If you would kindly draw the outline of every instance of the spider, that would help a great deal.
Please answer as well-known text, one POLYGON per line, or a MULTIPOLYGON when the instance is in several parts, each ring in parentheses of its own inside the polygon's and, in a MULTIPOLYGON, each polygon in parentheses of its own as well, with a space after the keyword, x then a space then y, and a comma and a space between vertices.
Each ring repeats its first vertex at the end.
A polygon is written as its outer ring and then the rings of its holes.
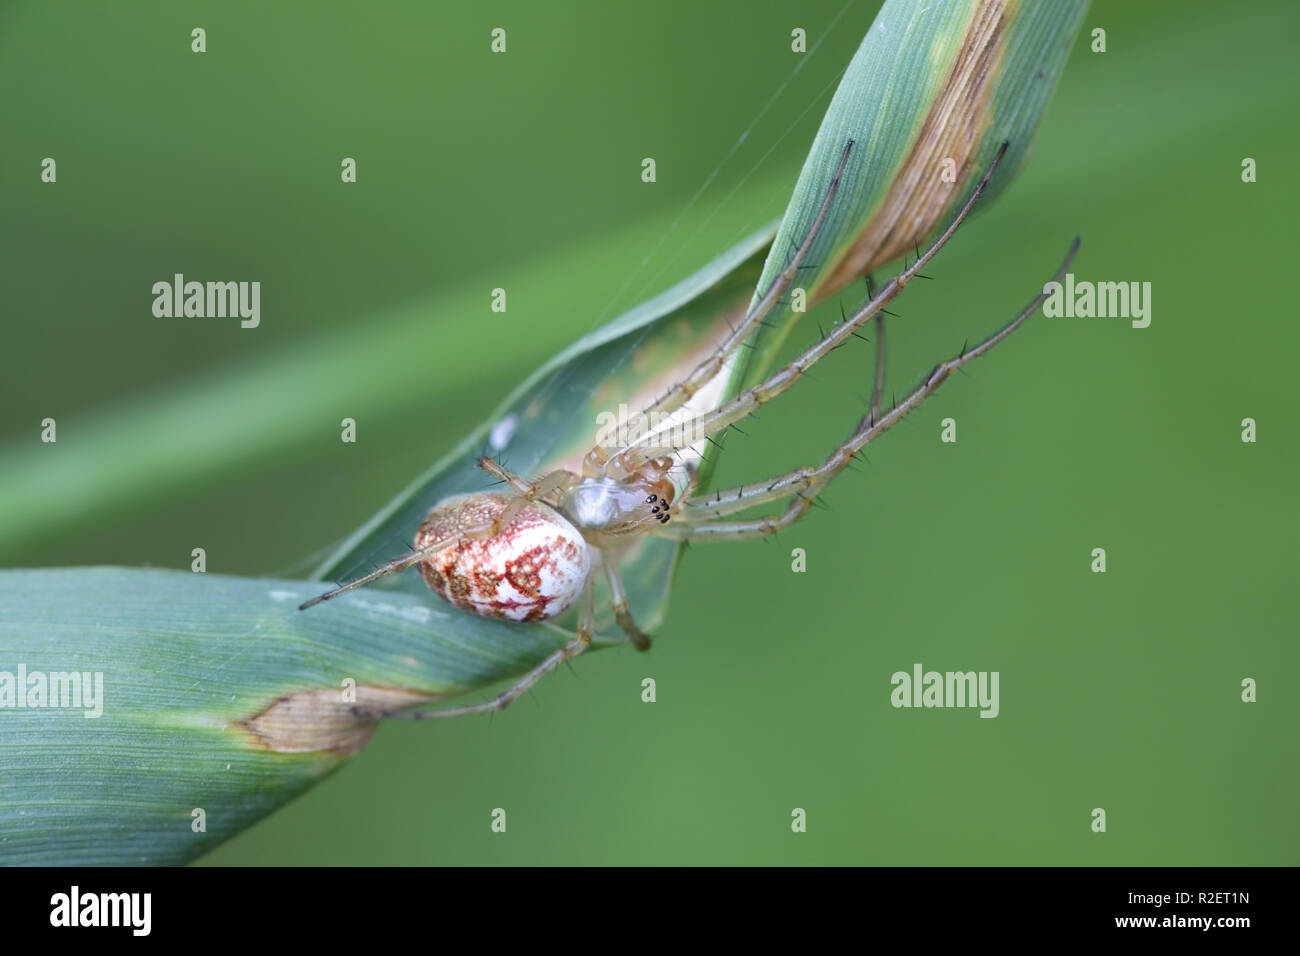
MULTIPOLYGON (((791 526, 806 514, 816 496, 865 445, 906 416, 958 369, 992 349, 1027 320, 1047 297, 1042 291, 1012 321, 975 346, 934 367, 916 387, 884 414, 879 413, 884 373, 884 309, 950 239, 983 192, 1009 144, 1003 143, 989 168, 953 220, 917 258, 795 360, 737 396, 672 427, 652 429, 628 443, 600 439, 584 458, 581 475, 560 468, 532 482, 485 456, 477 464, 511 490, 457 495, 435 504, 416 531, 413 551, 301 605, 301 610, 416 564, 429 588, 456 606, 482 615, 520 621, 552 619, 580 600, 576 635, 508 689, 484 703, 442 709, 385 711, 378 716, 414 719, 452 717, 503 709, 552 669, 584 652, 592 640, 595 620, 593 563, 602 565, 617 623, 637 649, 648 649, 649 641, 632 618, 618 564, 619 551, 631 540, 646 534, 682 541, 763 538, 791 526), (668 475, 674 455, 736 423, 792 386, 802 374, 874 317, 878 352, 870 408, 851 433, 820 465, 803 467, 770 479, 698 496, 694 468, 679 501, 668 475), (782 514, 729 520, 728 515, 789 497, 782 514)), ((723 370, 791 284, 831 206, 854 142, 848 141, 811 226, 786 267, 710 355, 642 412, 648 421, 681 410, 693 396, 723 370)), ((1061 280, 1081 241, 1076 237, 1053 280, 1061 280)))

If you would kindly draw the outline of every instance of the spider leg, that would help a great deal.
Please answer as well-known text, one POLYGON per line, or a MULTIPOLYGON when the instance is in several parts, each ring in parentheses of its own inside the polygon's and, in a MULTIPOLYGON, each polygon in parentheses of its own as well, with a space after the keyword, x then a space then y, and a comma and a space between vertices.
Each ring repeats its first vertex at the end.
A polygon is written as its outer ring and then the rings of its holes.
POLYGON ((639 650, 644 651, 650 648, 650 639, 642 632, 633 619, 629 610, 626 590, 618 566, 616 556, 606 551, 602 551, 601 555, 609 586, 611 602, 617 622, 627 635, 632 644, 639 650))
POLYGON ((592 640, 594 625, 594 596, 592 583, 589 579, 580 601, 579 621, 574 638, 559 648, 511 687, 485 703, 433 710, 407 711, 384 711, 377 715, 386 718, 419 720, 462 716, 501 710, 527 691, 546 674, 560 665, 575 658, 587 648, 592 640))
POLYGON ((612 457, 606 465, 606 474, 619 481, 634 473, 648 460, 669 454, 697 443, 746 417, 793 385, 807 369, 845 342, 857 329, 897 296, 946 243, 965 219, 984 190, 1007 148, 1004 142, 984 176, 953 220, 912 265, 902 270, 851 317, 835 326, 820 340, 783 368, 777 371, 764 382, 749 389, 715 409, 700 414, 688 421, 648 433, 612 457))
POLYGON ((513 522, 527 504, 566 486, 573 476, 562 470, 553 471, 534 484, 512 473, 491 459, 483 456, 479 461, 480 467, 510 484, 517 495, 492 521, 461 530, 458 534, 422 547, 391 561, 362 577, 346 583, 300 605, 299 609, 304 610, 338 595, 370 583, 379 578, 417 564, 429 556, 458 541, 491 537, 513 522))
POLYGON ((686 378, 674 385, 669 391, 646 407, 641 414, 646 417, 667 415, 679 409, 697 392, 721 372, 725 365, 763 321, 790 285, 817 237, 837 190, 851 150, 854 144, 850 139, 845 147, 833 177, 816 215, 799 247, 795 251, 786 267, 775 278, 765 294, 759 299, 709 357, 701 361, 686 378))
POLYGON ((536 482, 530 481, 514 473, 490 457, 484 456, 478 459, 478 466, 510 486, 514 492, 527 501, 535 501, 564 488, 572 477, 569 472, 559 469, 549 472, 536 482))
POLYGON ((301 604, 298 610, 304 610, 351 590, 368 584, 379 578, 419 563, 432 555, 457 542, 491 536, 499 531, 496 521, 491 521, 463 529, 458 533, 436 541, 391 561, 360 578, 350 581, 301 604))
MULTIPOLYGON (((847 464, 847 460, 836 467, 839 448, 819 468, 805 466, 767 481, 714 492, 698 500, 692 500, 690 491, 683 495, 682 504, 675 515, 679 520, 696 523, 730 514, 800 493, 806 488, 816 485, 814 492, 803 496, 811 501, 829 481, 829 477, 820 478, 818 474, 830 469, 831 477, 847 464)), ((856 434, 869 427, 879 419, 879 412, 886 372, 885 316, 877 313, 875 320, 877 335, 877 359, 868 415, 861 419, 855 429, 856 434)))
MULTIPOLYGON (((1009 323, 974 347, 936 366, 915 389, 880 418, 870 414, 860 422, 856 431, 819 466, 800 468, 769 481, 717 492, 698 501, 684 504, 674 523, 662 525, 650 532, 659 536, 679 540, 722 540, 764 537, 791 526, 808 511, 814 498, 863 446, 904 418, 940 387, 953 372, 989 351, 1023 324, 1039 307, 1048 295, 1043 290, 1009 323), (796 494, 782 515, 745 520, 715 521, 714 517, 738 511, 796 494)), ((1071 264, 1080 244, 1076 237, 1052 281, 1059 281, 1071 264)))
POLYGON ((886 351, 885 318, 884 313, 877 313, 875 320, 877 336, 877 363, 874 377, 872 397, 867 419, 871 421, 878 419, 886 372, 886 351))
POLYGON ((493 533, 509 525, 522 511, 528 502, 541 500, 546 503, 546 496, 563 489, 569 485, 573 477, 570 472, 560 469, 549 472, 536 482, 532 482, 512 472, 491 458, 484 456, 478 460, 479 467, 508 484, 518 497, 511 501, 503 512, 496 519, 493 533))
POLYGON ((687 482, 679 498, 682 503, 687 502, 696 492, 700 483, 698 468, 694 463, 688 461, 684 463, 687 471, 687 482))

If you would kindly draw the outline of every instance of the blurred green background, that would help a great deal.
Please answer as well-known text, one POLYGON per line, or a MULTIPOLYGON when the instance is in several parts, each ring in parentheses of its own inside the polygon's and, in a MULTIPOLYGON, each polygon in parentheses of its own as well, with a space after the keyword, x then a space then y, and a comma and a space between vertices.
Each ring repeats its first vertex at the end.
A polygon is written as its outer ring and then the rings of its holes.
MULTIPOLYGON (((666 623, 648 657, 623 649, 590 654, 496 718, 388 727, 339 773, 207 857, 206 863, 389 863, 1292 864, 1300 862, 1295 731, 1297 515, 1292 360, 1299 338, 1287 285, 1297 209, 1294 41, 1300 10, 1290 2, 1094 3, 1021 179, 969 225, 902 299, 891 331, 890 384, 901 390, 937 361, 1006 320, 1040 287, 1075 232, 1085 237, 1076 276, 1153 283, 1153 321, 1039 318, 871 449, 869 463, 837 480, 820 511, 775 542, 697 546, 683 557, 666 623), (1000 671, 1001 712, 892 709, 890 675, 920 662, 928 669, 1000 671), (1092 548, 1107 549, 1109 572, 1089 573, 1092 548), (958 420, 958 444, 939 443, 944 417, 958 420), (1259 703, 1240 702, 1243 677, 1259 681, 1259 703), (1258 443, 1240 442, 1242 418, 1258 420, 1258 443), (1090 832, 1092 808, 1107 809, 1108 833, 1090 832), (1107 30, 1107 53, 1089 52, 1092 28, 1107 30), (808 833, 791 833, 792 808, 808 811, 808 833), (1259 161, 1258 183, 1240 181, 1245 156, 1259 161), (495 807, 508 810, 507 834, 488 828, 495 807), (657 680, 658 702, 641 703, 642 678, 657 680), (807 573, 791 573, 792 548, 807 550, 807 573)), ((291 3, 4 4, 0 9, 0 62, 6 134, 0 144, 0 230, 5 276, 0 477, 0 563, 7 567, 109 564, 186 568, 200 545, 213 573, 299 575, 480 421, 517 381, 559 348, 688 273, 781 213, 834 85, 876 12, 873 2, 682 3, 653 5, 414 2, 332 10, 291 3), (154 319, 150 285, 172 275, 262 281, 262 327, 246 332, 234 320, 154 319), (71 479, 39 458, 99 442, 92 465, 71 479), (789 51, 796 25, 819 47, 803 59, 789 51), (39 422, 57 418, 59 445, 40 446, 39 422), (488 53, 490 29, 508 30, 508 54, 488 53), (358 159, 358 184, 339 183, 342 157, 358 159), (357 445, 338 442, 342 417, 358 420, 357 445), (38 181, 43 157, 58 160, 58 185, 38 181), (489 293, 506 287, 510 311, 490 313, 489 293), (658 183, 639 181, 643 156, 656 157, 658 183), (190 53, 192 27, 206 28, 208 53, 190 53), (208 409, 177 424, 165 412, 208 409)), ((860 415, 873 357, 864 346, 843 349, 727 448, 716 479, 723 487, 820 459, 860 415)), ((814 335, 810 315, 787 351, 814 335)))

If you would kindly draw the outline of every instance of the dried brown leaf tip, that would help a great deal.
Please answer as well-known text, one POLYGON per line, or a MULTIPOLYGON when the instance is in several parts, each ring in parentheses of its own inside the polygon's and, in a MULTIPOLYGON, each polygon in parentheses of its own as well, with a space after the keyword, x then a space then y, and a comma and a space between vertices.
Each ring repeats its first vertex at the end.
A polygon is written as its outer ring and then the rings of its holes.
POLYGON ((886 195, 858 234, 837 257, 818 286, 814 300, 824 299, 876 268, 909 252, 942 222, 959 189, 972 183, 981 173, 975 162, 992 120, 992 94, 1006 44, 1007 27, 1019 0, 979 0, 974 7, 950 67, 939 85, 912 146, 901 161, 886 195))

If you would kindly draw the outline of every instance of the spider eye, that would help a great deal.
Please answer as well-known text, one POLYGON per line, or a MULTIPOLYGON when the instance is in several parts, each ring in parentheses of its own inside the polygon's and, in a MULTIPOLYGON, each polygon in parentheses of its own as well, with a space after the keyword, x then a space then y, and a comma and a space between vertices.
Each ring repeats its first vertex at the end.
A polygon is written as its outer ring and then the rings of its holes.
POLYGON ((656 506, 651 509, 651 513, 654 514, 658 514, 660 511, 660 507, 656 506))
POLYGON ((651 504, 657 501, 657 496, 651 493, 646 499, 646 503, 651 504))

